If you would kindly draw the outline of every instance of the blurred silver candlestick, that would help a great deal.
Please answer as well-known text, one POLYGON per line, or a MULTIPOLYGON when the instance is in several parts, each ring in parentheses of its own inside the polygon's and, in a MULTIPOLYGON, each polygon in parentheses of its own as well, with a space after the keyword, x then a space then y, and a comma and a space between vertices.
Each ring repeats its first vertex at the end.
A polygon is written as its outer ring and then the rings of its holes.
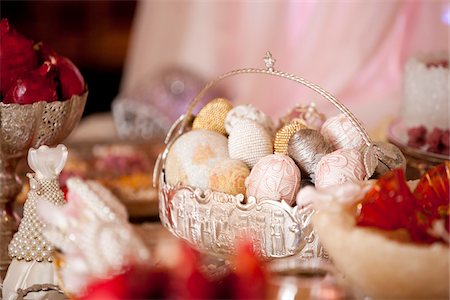
POLYGON ((67 137, 79 121, 83 112, 88 92, 80 96, 74 96, 70 99, 65 101, 45 102, 37 102, 29 105, 9 104, 0 103, 0 227, 0 275, 3 279, 10 261, 8 254, 8 246, 18 225, 18 218, 13 209, 13 203, 21 188, 21 183, 16 171, 17 164, 27 153, 30 147, 37 148, 43 144, 51 146, 56 145, 67 137))

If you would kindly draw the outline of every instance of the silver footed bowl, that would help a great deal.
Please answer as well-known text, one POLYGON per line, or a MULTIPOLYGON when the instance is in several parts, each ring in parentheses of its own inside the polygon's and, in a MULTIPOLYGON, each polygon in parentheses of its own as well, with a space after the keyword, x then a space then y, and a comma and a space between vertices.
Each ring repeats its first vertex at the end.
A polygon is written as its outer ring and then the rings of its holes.
POLYGON ((42 101, 26 105, 0 103, 0 208, 1 212, 0 223, 0 276, 3 276, 10 261, 7 249, 14 232, 17 230, 18 218, 13 212, 13 203, 21 188, 21 183, 16 172, 16 167, 19 160, 25 156, 31 147, 36 148, 42 145, 54 146, 64 140, 71 132, 79 121, 83 113, 88 93, 79 96, 75 95, 68 100, 62 101, 46 102, 42 101))
POLYGON ((235 196, 228 194, 207 189, 205 190, 188 186, 171 186, 165 182, 164 166, 166 157, 171 145, 185 130, 179 131, 179 126, 184 118, 184 114, 173 126, 166 139, 166 148, 160 155, 156 163, 153 178, 155 187, 158 187, 159 199, 159 214, 162 224, 175 236, 186 241, 192 246, 204 253, 225 258, 236 253, 236 249, 241 241, 251 241, 257 254, 269 259, 281 258, 298 255, 300 259, 328 259, 328 255, 320 243, 311 223, 311 218, 315 212, 311 207, 299 208, 290 206, 286 203, 274 200, 266 200, 258 202, 254 197, 248 197, 247 203, 243 203, 244 197, 241 193, 235 196))
POLYGON ((274 68, 275 60, 269 51, 264 57, 265 68, 247 68, 233 70, 220 75, 205 85, 202 89, 189 104, 184 115, 179 118, 170 129, 165 141, 166 147, 157 160, 153 177, 155 187, 159 192, 160 219, 164 226, 176 236, 187 241, 196 248, 207 253, 225 256, 235 253, 239 240, 250 239, 253 243, 256 252, 267 258, 281 258, 295 255, 310 261, 328 259, 328 255, 321 245, 318 237, 311 223, 311 218, 315 212, 310 206, 301 208, 297 207, 293 208, 276 200, 267 200, 261 201, 250 197, 245 204, 243 195, 234 196, 210 190, 206 190, 185 186, 169 186, 165 179, 165 163, 169 150, 176 139, 189 130, 193 119, 193 110, 203 98, 209 89, 222 80, 230 77, 247 74, 256 74, 277 77, 294 82, 314 91, 335 106, 349 121, 361 137, 365 144, 364 155, 364 164, 367 174, 373 174, 383 153, 378 146, 373 143, 359 120, 335 97, 317 85, 301 77, 288 73, 279 71, 274 68))

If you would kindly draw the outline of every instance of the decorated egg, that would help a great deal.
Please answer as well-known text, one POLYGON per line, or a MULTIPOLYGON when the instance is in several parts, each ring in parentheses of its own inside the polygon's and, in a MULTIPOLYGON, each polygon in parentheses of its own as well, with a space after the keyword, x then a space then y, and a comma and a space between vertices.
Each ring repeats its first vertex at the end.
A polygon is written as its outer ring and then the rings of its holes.
POLYGON ((218 132, 224 135, 228 134, 225 129, 225 119, 228 113, 233 107, 231 103, 227 100, 223 98, 216 98, 204 106, 199 112, 195 119, 194 119, 192 128, 195 130, 198 129, 202 129, 214 131, 218 132))
POLYGON ((307 128, 304 124, 298 121, 294 121, 284 126, 280 129, 277 132, 275 137, 274 146, 274 152, 280 154, 287 154, 288 144, 288 143, 290 139, 298 130, 307 128))
POLYGON ((391 170, 395 169, 400 168, 404 171, 406 170, 406 160, 403 154, 399 148, 394 145, 390 143, 384 142, 375 142, 375 146, 379 148, 381 153, 381 157, 377 164, 375 172, 376 176, 380 176, 386 173, 391 170))
POLYGON ((365 143, 362 137, 356 128, 346 116, 342 114, 329 118, 322 126, 320 131, 323 136, 328 143, 336 150, 341 148, 350 149, 354 148, 357 149, 365 145, 365 143))
POLYGON ((233 108, 229 111, 225 119, 225 128, 227 133, 230 134, 235 124, 244 119, 254 121, 263 127, 268 133, 272 134, 274 131, 274 125, 271 118, 263 112, 250 104, 245 105, 240 105, 233 108))
POLYGON ((202 130, 194 130, 186 133, 179 137, 170 148, 165 164, 165 174, 167 183, 174 185, 180 182, 183 185, 187 185, 195 187, 205 188, 209 188, 209 175, 212 168, 221 160, 228 158, 228 150, 226 137, 214 131, 202 130))
POLYGON ((288 124, 295 120, 300 122, 308 127, 312 129, 319 130, 325 121, 327 119, 323 113, 319 112, 314 102, 307 105, 303 104, 298 104, 292 108, 289 112, 280 119, 280 124, 284 125, 288 124))
POLYGON ((245 179, 249 176, 250 171, 245 163, 239 160, 231 159, 227 159, 220 161, 210 170, 209 177, 209 187, 213 190, 230 194, 234 195, 241 194, 245 195, 245 179))
POLYGON ((314 183, 315 180, 315 171, 320 160, 325 154, 332 152, 332 149, 322 136, 319 131, 307 128, 303 128, 293 134, 289 141, 288 146, 287 153, 295 162, 300 169, 303 178, 307 177, 311 178, 314 183))
POLYGON ((250 169, 257 163, 259 159, 273 153, 273 146, 271 136, 261 125, 254 121, 244 119, 235 124, 228 138, 228 150, 231 158, 240 160, 246 163, 250 169))
POLYGON ((259 160, 258 162, 251 171, 245 182, 247 197, 251 196, 255 197, 258 202, 265 200, 283 200, 290 205, 295 204, 296 195, 300 186, 301 173, 293 160, 286 155, 278 154, 271 154, 259 160))
POLYGON ((363 162, 363 158, 361 153, 354 149, 339 149, 322 157, 318 164, 315 174, 315 185, 318 189, 341 184, 348 182, 355 182, 364 180, 366 174, 363 162))

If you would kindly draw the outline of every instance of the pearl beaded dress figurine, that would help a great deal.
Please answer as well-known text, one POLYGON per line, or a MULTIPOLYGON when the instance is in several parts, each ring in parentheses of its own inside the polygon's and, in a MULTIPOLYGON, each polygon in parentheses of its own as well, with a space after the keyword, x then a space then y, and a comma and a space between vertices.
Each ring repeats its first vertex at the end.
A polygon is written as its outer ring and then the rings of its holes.
MULTIPOLYGON (((12 259, 5 278, 3 286, 3 299, 8 300, 16 299, 18 289, 24 289, 29 288, 34 285, 45 285, 50 289, 57 288, 57 279, 53 265, 53 259, 52 255, 53 247, 44 237, 42 233, 46 226, 39 218, 36 213, 36 204, 40 199, 45 200, 57 206, 65 205, 64 195, 59 186, 58 177, 66 162, 68 153, 67 148, 63 145, 59 145, 53 149, 46 146, 42 146, 38 149, 30 149, 28 155, 28 161, 30 168, 36 173, 27 175, 30 180, 30 190, 24 206, 23 218, 19 226, 19 230, 14 236, 8 247, 9 254, 12 259)), ((27 299, 39 299, 43 297, 45 292, 27 294, 27 299)))

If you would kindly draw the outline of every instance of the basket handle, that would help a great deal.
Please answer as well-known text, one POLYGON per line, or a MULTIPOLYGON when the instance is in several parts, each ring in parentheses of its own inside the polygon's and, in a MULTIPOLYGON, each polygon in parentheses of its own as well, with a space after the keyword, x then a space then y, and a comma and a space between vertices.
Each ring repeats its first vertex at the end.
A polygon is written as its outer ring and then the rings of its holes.
POLYGON ((357 118, 351 113, 349 109, 345 106, 334 96, 317 85, 301 77, 288 73, 277 71, 273 68, 275 61, 270 52, 267 52, 264 58, 266 69, 253 68, 237 69, 223 74, 206 84, 203 88, 189 104, 186 111, 185 116, 179 129, 179 132, 183 132, 188 123, 191 118, 193 109, 204 96, 207 91, 214 85, 223 79, 233 76, 243 74, 261 74, 274 76, 284 78, 301 84, 316 92, 331 103, 348 118, 352 125, 353 125, 364 141, 367 147, 371 147, 373 144, 365 129, 357 118))

